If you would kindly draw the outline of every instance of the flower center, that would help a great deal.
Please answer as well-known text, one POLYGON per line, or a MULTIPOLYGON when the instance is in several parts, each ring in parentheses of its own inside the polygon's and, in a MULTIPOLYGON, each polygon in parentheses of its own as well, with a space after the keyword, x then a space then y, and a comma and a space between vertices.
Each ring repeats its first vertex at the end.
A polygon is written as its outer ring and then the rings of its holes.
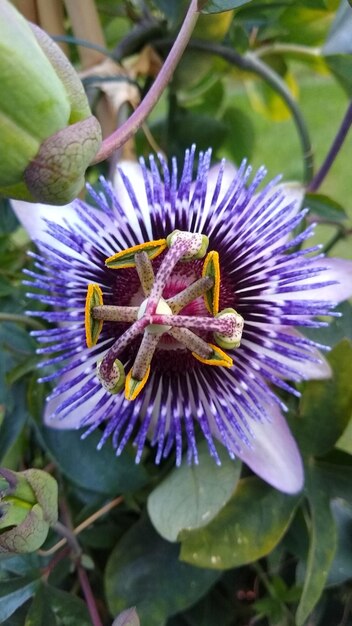
POLYGON ((229 308, 219 312, 220 279, 219 255, 214 250, 206 254, 209 242, 205 235, 174 230, 166 239, 147 242, 117 253, 104 261, 107 267, 114 270, 135 267, 140 281, 143 301, 134 307, 136 299, 128 306, 104 305, 102 292, 98 285, 89 284, 85 309, 85 323, 87 347, 94 347, 98 341, 104 322, 129 324, 127 330, 119 336, 98 365, 97 374, 103 387, 111 393, 117 393, 124 389, 126 399, 134 400, 142 390, 148 380, 152 358, 161 340, 169 339, 189 350, 194 358, 206 365, 229 367, 233 365, 232 358, 221 349, 229 350, 240 346, 244 320, 234 309, 229 308), (175 266, 179 263, 185 264, 205 257, 201 277, 192 281, 184 288, 168 297, 168 290, 175 266), (118 358, 126 347, 136 340, 139 335, 143 336, 132 367, 126 377, 123 364, 118 358), (155 275, 151 261, 165 251, 164 256, 155 275), (204 301, 204 309, 208 315, 198 315, 200 298, 204 301), (209 343, 204 339, 211 333, 216 343, 209 343))

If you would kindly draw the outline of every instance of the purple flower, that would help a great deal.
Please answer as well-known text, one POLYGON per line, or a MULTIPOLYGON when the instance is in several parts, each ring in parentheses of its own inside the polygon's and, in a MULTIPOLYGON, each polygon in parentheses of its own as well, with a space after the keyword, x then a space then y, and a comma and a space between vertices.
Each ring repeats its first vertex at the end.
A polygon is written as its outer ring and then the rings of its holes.
POLYGON ((42 366, 50 369, 41 381, 59 379, 46 404, 45 423, 57 428, 87 428, 84 436, 99 427, 103 431, 99 448, 111 436, 118 455, 133 437, 138 462, 146 445, 154 447, 157 464, 175 448, 178 466, 185 447, 188 462, 197 462, 196 434, 202 431, 215 462, 219 462, 214 439, 220 441, 232 456, 238 456, 263 479, 282 491, 294 493, 303 487, 303 471, 299 451, 281 412, 287 410, 274 388, 299 396, 296 388, 287 382, 329 377, 331 373, 316 344, 299 333, 294 326, 323 326, 314 316, 332 315, 333 307, 352 293, 352 262, 322 257, 319 246, 298 249, 314 232, 314 226, 303 227, 306 211, 298 211, 303 192, 271 182, 255 196, 255 192, 266 174, 262 167, 250 181, 251 170, 244 162, 238 172, 224 162, 210 169, 210 151, 199 155, 197 174, 193 183, 194 149, 187 151, 180 177, 174 160, 170 169, 161 157, 159 169, 151 156, 150 169, 132 162, 125 162, 112 185, 101 179, 102 193, 90 192, 99 210, 78 200, 63 208, 14 202, 14 208, 40 250, 34 255, 35 271, 26 270, 28 284, 36 290, 28 296, 54 308, 48 311, 31 312, 53 324, 51 329, 33 332, 41 344, 42 366))

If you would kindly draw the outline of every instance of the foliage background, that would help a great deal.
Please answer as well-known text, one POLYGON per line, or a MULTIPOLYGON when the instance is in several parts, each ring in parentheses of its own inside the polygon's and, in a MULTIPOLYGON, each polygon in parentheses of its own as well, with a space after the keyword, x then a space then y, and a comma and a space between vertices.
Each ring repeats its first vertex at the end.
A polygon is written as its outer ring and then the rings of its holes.
MULTIPOLYGON (((333 348, 329 358, 334 371, 334 380, 301 384, 302 399, 290 399, 290 423, 299 443, 307 466, 305 493, 292 497, 277 492, 224 456, 222 468, 216 468, 201 445, 201 466, 174 470, 172 458, 157 469, 147 450, 141 465, 135 466, 132 448, 117 459, 109 443, 97 453, 98 434, 81 441, 78 432, 49 430, 40 423, 47 386, 37 384, 35 342, 27 331, 38 323, 22 318, 26 305, 25 289, 21 283, 21 269, 30 264, 25 252, 32 245, 17 222, 5 200, 0 215, 0 464, 11 469, 41 468, 54 475, 59 484, 61 521, 74 528, 110 502, 110 510, 100 516, 78 535, 80 556, 65 546, 46 554, 61 538, 52 529, 40 552, 0 559, 0 622, 8 626, 85 625, 92 623, 79 573, 83 568, 88 576, 102 624, 139 624, 135 612, 117 619, 118 613, 135 605, 142 626, 322 625, 343 626, 352 623, 352 316, 349 302, 339 307, 344 314, 326 329, 311 331, 313 337, 333 348)), ((255 167, 265 163, 272 177, 281 171, 285 179, 307 184, 307 158, 303 160, 299 134, 281 94, 286 90, 306 124, 311 140, 316 173, 326 156, 347 109, 352 92, 352 10, 346 0, 258 0, 246 1, 216 0, 204 2, 204 12, 235 7, 235 11, 203 15, 172 82, 148 120, 149 134, 139 131, 135 139, 138 154, 150 153, 149 132, 162 151, 180 156, 192 140, 200 149, 213 145, 216 159, 225 156, 238 164, 246 155, 255 167), (240 69, 241 59, 253 59, 272 72, 280 89, 273 90, 258 72, 240 69), (229 63, 214 52, 220 47, 237 53, 237 63, 229 63)), ((143 57, 148 60, 147 69, 116 77, 115 86, 124 102, 126 85, 131 79, 142 96, 152 83, 154 58, 151 49, 163 58, 179 29, 188 2, 160 1, 97 0, 95 5, 105 46, 128 70, 143 57)), ((321 187, 305 199, 318 225, 316 239, 323 242, 330 254, 351 259, 352 198, 352 139, 348 136, 321 187)), ((78 70, 84 63, 76 45, 78 36, 67 3, 61 30, 69 41, 69 53, 78 70)), ((86 79, 94 111, 99 117, 102 98, 86 79)), ((100 172, 108 174, 108 164, 90 169, 89 179, 94 185, 100 172)), ((101 45, 91 24, 82 38, 101 45)), ((124 119, 131 109, 125 102, 117 113, 124 119)))

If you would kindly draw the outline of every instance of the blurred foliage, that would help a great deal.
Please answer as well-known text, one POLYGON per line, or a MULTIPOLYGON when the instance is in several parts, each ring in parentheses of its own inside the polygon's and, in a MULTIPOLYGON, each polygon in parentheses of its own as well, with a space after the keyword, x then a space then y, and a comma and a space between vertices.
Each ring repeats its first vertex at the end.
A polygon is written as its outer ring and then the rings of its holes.
MULTIPOLYGON (((59 481, 60 511, 70 527, 84 526, 77 537, 81 552, 78 559, 71 546, 55 547, 61 536, 52 528, 42 550, 0 559, 0 622, 8 626, 87 626, 92 622, 76 575, 83 568, 91 583, 103 624, 119 626, 236 626, 349 625, 352 621, 352 307, 347 301, 338 308, 343 315, 326 328, 307 331, 309 336, 333 349, 328 357, 335 376, 329 381, 313 381, 300 385, 301 399, 284 398, 290 409, 289 420, 305 460, 306 488, 299 496, 282 495, 225 457, 219 469, 200 448, 201 466, 176 470, 169 460, 156 469, 147 451, 138 467, 129 448, 117 459, 110 443, 97 452, 98 433, 81 442, 79 433, 45 428, 40 421, 48 385, 38 385, 35 343, 28 331, 41 323, 25 318, 26 300, 21 271, 34 262, 25 255, 31 245, 5 200, 0 210, 0 464, 17 472, 29 467, 47 470, 59 481)), ((180 156, 192 141, 202 150, 212 144, 215 158, 226 157, 238 164, 248 156, 256 167, 264 161, 272 175, 282 170, 285 178, 297 180, 313 176, 306 147, 310 146, 316 172, 323 161, 339 127, 352 93, 352 10, 346 0, 203 0, 201 20, 172 82, 148 120, 148 132, 141 128, 136 137, 137 152, 145 156, 156 146, 169 155, 180 156)), ((107 48, 112 57, 125 64, 126 72, 151 46, 159 60, 165 57, 180 26, 188 3, 163 0, 95 0, 107 48)), ((310 220, 319 223, 317 239, 323 240, 330 254, 351 258, 352 181, 351 176, 352 140, 350 135, 322 187, 306 194, 305 205, 311 208, 310 220)), ((149 66, 134 72, 133 79, 142 95, 146 93, 155 75, 149 66)), ((79 65, 74 29, 66 18, 62 29, 70 38, 70 58, 79 65)), ((89 172, 93 184, 106 164, 89 172)), ((115 90, 126 90, 126 82, 120 78, 115 90)), ((84 39, 90 40, 89 26, 84 39)))

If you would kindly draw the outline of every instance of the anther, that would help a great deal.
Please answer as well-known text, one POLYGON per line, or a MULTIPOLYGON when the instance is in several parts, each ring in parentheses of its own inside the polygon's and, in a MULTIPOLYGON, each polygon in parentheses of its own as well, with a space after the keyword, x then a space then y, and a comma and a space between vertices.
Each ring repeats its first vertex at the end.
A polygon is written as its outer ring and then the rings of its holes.
POLYGON ((238 348, 240 345, 244 325, 244 321, 241 315, 239 315, 233 308, 227 308, 217 314, 216 319, 229 324, 224 331, 216 331, 214 334, 214 339, 218 345, 225 349, 231 349, 238 348))

